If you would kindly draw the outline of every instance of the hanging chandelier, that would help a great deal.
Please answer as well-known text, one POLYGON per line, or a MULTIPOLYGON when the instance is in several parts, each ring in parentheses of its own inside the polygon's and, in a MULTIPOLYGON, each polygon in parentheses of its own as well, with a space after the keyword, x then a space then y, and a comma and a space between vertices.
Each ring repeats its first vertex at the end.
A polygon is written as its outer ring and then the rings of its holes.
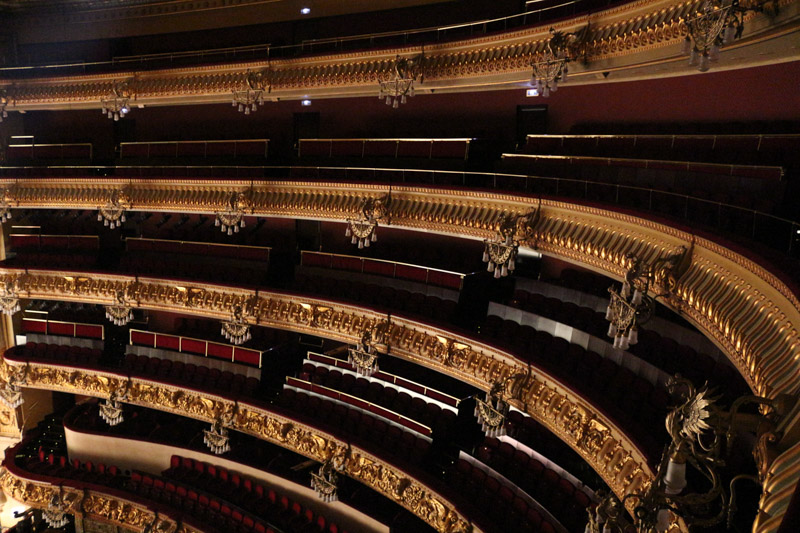
POLYGON ((748 11, 764 12, 763 2, 746 9, 740 5, 739 0, 704 0, 696 12, 686 19, 687 36, 684 42, 683 53, 690 55, 689 66, 697 66, 699 71, 706 72, 710 67, 712 62, 716 62, 719 58, 720 47, 729 44, 735 39, 740 38, 744 29, 744 16, 748 11))
POLYGON ((798 401, 790 395, 779 395, 773 399, 750 395, 737 398, 727 412, 717 405, 718 398, 705 386, 698 391, 691 382, 676 375, 667 382, 667 389, 680 403, 666 416, 666 428, 671 438, 653 479, 644 489, 624 495, 621 504, 610 494, 601 500, 594 515, 589 510, 589 521, 586 530, 592 533, 626 531, 621 507, 628 507, 637 533, 663 533, 682 521, 682 530, 694 531, 715 526, 727 521, 729 526, 736 510, 735 484, 745 479, 761 484, 767 476, 772 459, 778 455, 775 436, 782 434, 782 423, 798 401), (750 443, 757 465, 758 476, 739 474, 726 470, 728 456, 733 452, 735 440, 750 443), (756 415, 752 412, 740 413, 741 408, 754 405, 760 406, 756 415), (698 474, 687 478, 689 466, 698 474))
POLYGON ((586 60, 586 53, 585 48, 581 51, 587 37, 589 28, 588 25, 578 32, 565 34, 550 28, 551 37, 546 43, 543 50, 531 61, 530 65, 533 69, 531 84, 537 96, 549 97, 552 92, 557 92, 559 83, 567 81, 569 67, 568 63, 575 60, 580 54, 586 60))
POLYGON ((493 274, 495 279, 506 276, 515 270, 520 241, 531 237, 540 218, 541 201, 536 209, 524 214, 510 214, 504 213, 499 220, 497 233, 494 239, 484 239, 484 250, 482 261, 487 263, 487 271, 493 274))
POLYGON ((53 495, 48 503, 48 507, 42 511, 42 517, 49 527, 55 529, 59 529, 67 525, 68 521, 68 516, 66 513, 66 509, 61 492, 61 488, 59 485, 59 491, 53 495))
POLYGON ((204 442, 213 453, 217 455, 221 455, 231 450, 228 431, 222 424, 221 420, 218 419, 213 422, 210 430, 203 430, 204 436, 204 442))
POLYGON ((7 107, 9 100, 7 95, 7 91, 4 89, 0 89, 0 123, 2 123, 4 119, 8 117, 7 107))
POLYGON ((231 193, 227 205, 227 210, 216 212, 215 227, 221 227, 222 232, 231 235, 239 232, 240 228, 244 228, 246 225, 244 217, 244 208, 246 204, 246 198, 244 193, 231 193))
POLYGON ((356 372, 360 375, 367 377, 371 376, 378 371, 378 353, 373 344, 372 339, 371 332, 365 331, 362 336, 360 341, 355 348, 348 348, 348 361, 354 368, 356 372))
POLYGON ((234 90, 232 93, 232 107, 238 108, 238 111, 248 115, 252 112, 256 112, 259 106, 263 105, 265 92, 267 93, 271 92, 270 69, 253 72, 248 70, 246 76, 246 88, 243 90, 234 90))
POLYGON ((99 405, 99 416, 110 426, 115 426, 124 421, 122 403, 111 398, 110 398, 99 405))
POLYGON ((121 224, 126 222, 126 216, 125 211, 130 208, 130 204, 125 193, 118 190, 113 190, 107 203, 99 209, 97 218, 98 222, 102 221, 103 225, 112 229, 121 226, 121 224))
POLYGON ((311 486, 323 502, 328 503, 334 502, 338 500, 337 487, 338 479, 338 475, 330 459, 320 466, 318 473, 311 472, 311 486))
POLYGON ((251 339, 250 326, 247 322, 242 306, 237 305, 233 308, 231 320, 221 322, 221 334, 234 345, 240 345, 251 339))
POLYGON ((496 438, 506 435, 506 422, 510 404, 502 399, 501 395, 505 392, 510 399, 519 399, 522 392, 522 386, 530 374, 519 372, 494 383, 483 399, 478 396, 473 396, 476 402, 475 415, 481 425, 481 429, 487 437, 496 438))
POLYGON ((105 305, 106 317, 109 321, 118 326, 123 326, 129 323, 134 317, 132 308, 126 304, 124 291, 119 290, 116 294, 116 305, 105 305))
POLYGON ((129 102, 134 96, 130 88, 130 83, 126 81, 120 82, 113 82, 112 93, 108 96, 101 99, 101 112, 109 118, 115 121, 125 117, 130 110, 129 102))
POLYGON ((393 69, 394 73, 392 78, 380 81, 379 100, 385 100, 386 104, 396 109, 401 104, 405 104, 408 98, 414 97, 415 93, 415 82, 423 83, 424 79, 423 67, 425 61, 424 50, 423 53, 413 58, 402 58, 398 55, 394 62, 393 69))
POLYGON ((8 201, 9 191, 7 188, 3 195, 0 199, 0 224, 5 222, 12 218, 11 210, 12 206, 10 202, 8 201))
POLYGON ((11 367, 6 381, 0 381, 0 401, 12 410, 20 406, 24 403, 24 399, 22 395, 22 385, 26 384, 28 368, 28 364, 24 367, 18 368, 11 367))
POLYGON ((614 339, 613 346, 618 349, 625 350, 638 342, 638 328, 650 320, 655 310, 655 299, 671 295, 679 276, 689 267, 691 249, 681 246, 678 251, 657 260, 651 265, 646 265, 637 257, 631 254, 626 256, 628 266, 621 289, 617 292, 614 286, 609 288, 610 298, 605 317, 610 323, 607 335, 614 339), (648 293, 655 282, 663 283, 666 290, 651 297, 648 293))
POLYGON ((3 283, 3 292, 1 297, 0 295, 0 313, 11 316, 18 312, 21 308, 17 294, 17 287, 18 281, 15 277, 15 279, 3 283))
POLYGON ((358 219, 347 219, 347 224, 345 236, 351 238, 351 243, 355 245, 357 244, 359 249, 369 247, 371 243, 377 241, 377 229, 379 221, 389 222, 389 209, 392 195, 388 194, 378 198, 367 197, 362 201, 360 209, 362 217, 358 219))

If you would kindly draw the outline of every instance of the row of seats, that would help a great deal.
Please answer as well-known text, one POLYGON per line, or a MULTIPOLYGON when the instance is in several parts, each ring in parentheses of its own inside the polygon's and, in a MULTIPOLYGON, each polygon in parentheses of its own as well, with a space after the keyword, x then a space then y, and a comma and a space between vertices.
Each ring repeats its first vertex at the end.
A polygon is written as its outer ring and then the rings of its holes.
MULTIPOLYGON (((558 472, 547 467, 537 459, 528 455, 525 451, 516 449, 510 443, 487 438, 476 452, 476 458, 515 484, 526 492, 551 513, 570 531, 579 531, 580 527, 585 524, 585 510, 591 503, 590 498, 582 489, 577 487, 569 480, 560 476, 558 472)), ((464 468, 459 461, 458 468, 464 468)))
MULTIPOLYGON (((174 319, 174 330, 176 334, 186 337, 201 339, 207 338, 215 332, 218 327, 218 322, 206 319, 182 317, 174 319)), ((272 347, 288 343, 296 342, 298 338, 298 334, 290 331, 280 329, 263 327, 251 327, 250 331, 253 339, 246 345, 268 346, 272 347)))
POLYGON ((634 440, 638 441, 641 448, 650 461, 657 461, 661 446, 655 437, 667 412, 667 396, 662 387, 655 387, 649 382, 611 360, 602 358, 599 354, 560 338, 554 338, 548 333, 536 330, 529 326, 522 326, 511 320, 501 321, 501 328, 492 327, 493 321, 488 321, 480 329, 481 334, 524 360, 542 367, 585 395, 621 425, 634 440))
MULTIPOLYGON (((745 391, 746 385, 744 381, 732 367, 723 360, 717 360, 686 345, 678 344, 674 339, 666 338, 652 330, 639 328, 638 342, 627 350, 671 375, 679 372, 699 385, 707 380, 722 390, 730 391, 735 396, 745 391)), ((569 302, 517 289, 508 304, 573 327, 590 334, 600 339, 607 340, 608 323, 603 313, 569 302)), ((486 322, 493 321, 498 325, 499 317, 488 317, 486 322)))
POLYGON ((369 442, 369 449, 379 449, 381 454, 386 453, 396 458, 413 463, 423 463, 427 458, 430 445, 429 440, 404 431, 398 427, 387 423, 355 408, 351 408, 324 398, 286 388, 282 391, 277 401, 277 405, 293 414, 313 420, 314 425, 332 430, 337 434, 342 434, 350 439, 369 442))
POLYGON ((460 290, 464 275, 410 264, 345 255, 313 252, 303 251, 301 257, 301 266, 316 267, 378 275, 460 290))
POLYGON ((149 252, 200 256, 213 257, 234 258, 246 261, 257 261, 265 263, 269 261, 269 247, 250 247, 238 245, 224 245, 194 241, 159 239, 128 238, 125 242, 127 252, 144 253, 149 252))
MULTIPOLYGON (((688 164, 643 160, 605 159, 593 158, 528 156, 505 154, 502 166, 504 171, 562 179, 553 195, 585 197, 588 186, 593 194, 586 199, 597 201, 610 201, 618 194, 617 185, 641 190, 642 200, 638 205, 661 211, 670 207, 666 202, 672 201, 677 209, 681 203, 684 195, 707 200, 712 203, 728 204, 769 213, 777 203, 784 186, 782 180, 782 170, 778 167, 739 167, 731 165, 688 164), (655 198, 666 205, 649 205, 652 195, 648 189, 676 194, 671 198, 667 196, 655 198)), ((503 183, 502 188, 516 185, 503 183)), ((626 192, 638 192, 632 189, 626 192)))
POLYGON ((414 397, 393 387, 384 385, 375 381, 370 381, 362 377, 358 378, 352 374, 331 370, 324 366, 316 366, 310 363, 305 363, 299 378, 303 379, 337 391, 357 397, 374 404, 378 405, 430 427, 434 432, 435 437, 444 439, 455 423, 456 414, 434 403, 430 403, 419 397, 414 397))
POLYGON ((87 160, 92 158, 92 143, 72 143, 70 144, 47 144, 9 145, 6 152, 8 161, 32 159, 85 159, 87 160))
POLYGON ((132 472, 130 478, 125 484, 125 490, 151 500, 167 505, 189 515, 220 532, 241 533, 274 533, 274 529, 269 526, 267 522, 261 520, 232 506, 226 501, 197 491, 169 480, 139 472, 132 472))
MULTIPOLYGON (((213 261, 203 261, 191 256, 184 257, 171 254, 147 253, 137 253, 133 254, 125 254, 121 259, 119 265, 120 271, 139 274, 187 279, 217 280, 220 276, 220 264, 213 261)), ((226 265, 224 269, 226 278, 235 283, 258 286, 265 283, 266 265, 254 267, 226 265)))
POLYGON ((536 507, 531 505, 523 498, 514 494, 513 489, 497 478, 476 467, 464 459, 460 459, 450 470, 447 477, 451 486, 457 487, 460 494, 474 504, 476 508, 490 518, 492 522, 498 526, 500 530, 509 531, 519 531, 549 533, 555 533, 556 528, 536 507))
POLYGON ((153 158, 216 157, 235 158, 239 157, 258 158, 267 158, 269 139, 245 139, 243 140, 202 140, 180 141, 140 142, 128 142, 120 143, 120 158, 137 158, 142 159, 153 158))
POLYGON ((100 485, 118 488, 122 487, 124 483, 124 478, 118 468, 113 465, 107 466, 101 462, 95 464, 91 461, 82 462, 76 458, 71 461, 64 455, 47 454, 41 446, 36 457, 27 460, 24 466, 26 470, 34 473, 51 477, 60 477, 83 481, 96 485, 100 485))
POLYGON ((32 360, 51 361, 84 366, 98 366, 103 353, 100 349, 68 345, 63 345, 29 342, 25 344, 13 347, 6 351, 6 355, 21 357, 27 360, 32 360))
POLYGON ((248 378, 244 375, 198 365, 143 355, 127 354, 122 362, 122 368, 134 375, 172 381, 204 390, 217 391, 228 395, 253 397, 259 389, 259 380, 253 377, 248 378))
POLYGON ((752 135, 528 135, 523 152, 533 154, 580 155, 584 156, 640 158, 684 161, 693 161, 761 165, 783 165, 788 161, 797 161, 797 155, 800 151, 800 135, 752 135))
POLYGON ((12 250, 18 252, 46 249, 46 251, 65 250, 99 250, 99 237, 95 235, 52 235, 30 234, 9 234, 8 241, 12 250))
POLYGON ((404 290, 398 290, 377 284, 361 282, 357 280, 335 279, 319 275, 307 275, 297 276, 293 287, 297 292, 311 293, 332 298, 338 300, 348 300, 355 301, 368 306, 388 307, 396 311, 402 311, 432 319, 444 323, 452 321, 455 315, 457 303, 434 296, 427 296, 421 293, 414 293, 404 290))
POLYGON ((406 158, 429 159, 459 159, 464 160, 468 158, 471 139, 298 139, 298 154, 300 158, 333 158, 337 157, 352 158, 406 158))
POLYGON ((222 467, 189 458, 173 455, 168 469, 162 472, 162 476, 199 489, 222 498, 243 509, 257 516, 266 517, 286 532, 293 531, 300 533, 348 533, 322 514, 317 513, 270 487, 243 477, 222 467))
POLYGON ((78 253, 68 253, 55 251, 51 252, 38 252, 18 251, 14 257, 5 260, 3 263, 10 267, 18 266, 23 267, 36 267, 48 269, 93 269, 97 264, 98 258, 96 254, 78 253))

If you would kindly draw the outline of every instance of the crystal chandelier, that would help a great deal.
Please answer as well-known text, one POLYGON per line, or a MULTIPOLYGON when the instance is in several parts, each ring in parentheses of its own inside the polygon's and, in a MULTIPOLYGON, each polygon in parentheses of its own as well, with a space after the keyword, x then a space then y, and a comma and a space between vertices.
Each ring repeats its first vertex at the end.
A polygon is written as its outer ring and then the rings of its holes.
POLYGON ((473 396, 476 402, 475 415, 482 429, 487 437, 496 438, 506 435, 506 428, 505 424, 510 407, 508 403, 501 398, 501 393, 506 392, 510 399, 519 399, 522 392, 522 386, 529 375, 525 373, 516 373, 494 383, 483 399, 477 396, 473 396))
POLYGON ((396 109, 399 105, 407 103, 407 97, 414 97, 415 93, 415 88, 414 86, 417 79, 421 85, 424 80, 424 74, 422 71, 425 59, 424 52, 413 58, 402 58, 398 55, 394 62, 394 74, 391 79, 380 81, 379 99, 396 109))
POLYGON ((99 416, 110 426, 115 426, 124 421, 122 403, 111 398, 110 398, 99 405, 99 416))
POLYGON ((729 44, 735 39, 741 37, 744 29, 744 15, 749 11, 764 11, 762 4, 747 8, 740 7, 739 0, 705 0, 700 6, 698 11, 688 17, 685 22, 688 32, 684 44, 683 53, 690 55, 689 66, 697 66, 699 71, 704 72, 710 69, 711 62, 716 62, 719 58, 720 47, 729 44))
POLYGON ((631 254, 627 255, 628 268, 620 292, 613 287, 609 287, 610 299, 605 318, 610 322, 608 336, 614 339, 613 348, 625 350, 638 342, 638 328, 651 318, 655 309, 655 300, 660 297, 669 296, 677 283, 677 279, 689 267, 690 251, 683 245, 678 251, 657 260, 651 265, 646 265, 637 257, 631 254), (666 291, 650 297, 648 293, 655 282, 663 282, 666 291))
POLYGON ((271 92, 270 71, 269 69, 255 72, 248 70, 246 76, 246 81, 247 87, 243 90, 234 90, 232 93, 232 107, 238 108, 238 111, 248 115, 252 112, 257 112, 258 106, 263 105, 265 92, 267 93, 271 92))
POLYGON ((7 188, 5 192, 0 199, 0 224, 1 224, 9 220, 12 216, 11 210, 12 206, 10 202, 7 200, 9 193, 7 188))
POLYGON ((348 361, 355 369, 358 374, 367 377, 371 376, 378 371, 378 353, 372 342, 371 333, 366 330, 362 335, 361 340, 355 348, 348 348, 348 361))
POLYGON ((338 501, 337 489, 338 475, 330 459, 320 466, 318 473, 311 472, 311 486, 315 491, 320 499, 327 503, 338 501))
POLYGON ((59 529, 67 525, 68 521, 68 517, 65 511, 65 507, 61 493, 61 489, 59 486, 59 492, 54 494, 48 504, 48 507, 42 511, 42 517, 49 527, 55 529, 59 529))
POLYGON ((247 322, 242 306, 237 305, 233 308, 231 321, 223 321, 221 324, 221 334, 228 340, 235 345, 240 345, 251 339, 250 326, 247 322))
POLYGON ((359 249, 369 247, 372 242, 377 242, 377 230, 379 219, 388 222, 389 218, 389 206, 391 202, 391 196, 388 194, 378 198, 365 198, 362 202, 360 210, 362 216, 358 219, 347 219, 347 225, 345 233, 345 237, 350 237, 353 245, 357 244, 359 249))
POLYGON ((17 298, 17 279, 4 282, 3 287, 3 293, 0 297, 0 312, 11 317, 13 315, 21 309, 18 296, 17 298))
POLYGON ((515 270, 520 240, 529 238, 533 235, 535 228, 539 221, 541 204, 536 209, 524 214, 503 214, 499 221, 496 238, 484 240, 484 250, 482 261, 487 263, 487 271, 493 274, 495 279, 506 276, 515 270))
POLYGON ((6 90, 4 89, 0 89, 0 123, 2 123, 4 119, 8 117, 8 113, 6 109, 9 101, 6 90))
POLYGON ((123 191, 113 190, 108 201, 104 206, 100 207, 97 218, 98 222, 102 221, 104 225, 110 229, 121 226, 126 220, 125 210, 130 208, 129 201, 123 191))
POLYGON ((25 384, 28 370, 27 366, 17 369, 11 367, 8 376, 7 381, 0 381, 0 401, 11 409, 15 409, 24 403, 21 386, 25 384))
POLYGON ((117 291, 116 296, 116 305, 105 305, 106 318, 114 324, 118 326, 123 326, 129 323, 134 317, 132 307, 126 305, 125 296, 123 291, 117 291))
POLYGON ((133 96, 130 85, 127 81, 121 82, 113 82, 112 94, 106 97, 101 99, 101 112, 109 118, 115 121, 125 117, 130 110, 129 104, 130 100, 133 96))
MULTIPOLYGON (((567 81, 568 71, 568 64, 581 54, 581 48, 585 42, 588 35, 588 25, 578 32, 565 34, 552 28, 550 30, 551 36, 544 48, 530 63, 533 70, 531 84, 537 95, 547 97, 558 89, 558 84, 567 81)), ((586 54, 584 49, 582 54, 585 62, 586 54)))
POLYGON ((210 430, 203 430, 204 434, 204 442, 213 453, 217 455, 220 455, 230 451, 230 447, 228 431, 222 424, 221 420, 218 419, 213 422, 210 430))
POLYGON ((239 232, 240 228, 244 228, 246 225, 244 217, 244 207, 246 203, 246 199, 244 193, 232 193, 229 198, 227 210, 216 212, 215 227, 221 227, 222 232, 231 235, 239 232))
MULTIPOLYGON (((636 533, 662 533, 671 529, 676 522, 682 522, 685 530, 693 531, 715 526, 725 521, 730 525, 736 509, 734 485, 745 479, 761 484, 766 477, 773 458, 778 455, 775 434, 781 434, 782 423, 793 409, 797 399, 789 395, 779 395, 773 399, 756 396, 743 396, 734 401, 730 409, 726 412, 717 405, 717 399, 706 386, 699 390, 689 381, 676 375, 667 382, 667 389, 675 396, 677 392, 679 403, 666 417, 666 428, 671 438, 653 479, 644 489, 625 495, 621 503, 631 511, 636 533), (753 454, 757 464, 758 476, 726 472, 727 457, 731 454, 737 439, 754 446, 753 454), (740 413, 740 409, 749 405, 760 405, 760 414, 740 413), (686 472, 688 466, 697 471, 698 476, 690 476, 692 489, 686 472)), ((623 531, 620 506, 613 496, 609 495, 599 503, 595 516, 590 512, 586 532, 599 533, 603 523, 603 533, 623 531)))

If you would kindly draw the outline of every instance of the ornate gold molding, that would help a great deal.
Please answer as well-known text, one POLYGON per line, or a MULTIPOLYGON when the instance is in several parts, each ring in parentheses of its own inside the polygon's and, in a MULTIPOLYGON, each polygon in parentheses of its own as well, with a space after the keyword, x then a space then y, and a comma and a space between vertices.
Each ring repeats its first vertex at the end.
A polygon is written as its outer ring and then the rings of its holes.
MULTIPOLYGON (((333 457, 341 458, 344 464, 344 473, 373 488, 414 513, 441 533, 480 533, 446 499, 420 481, 375 457, 367 452, 315 429, 255 406, 160 383, 135 378, 130 380, 127 390, 126 403, 162 410, 210 422, 221 417, 230 421, 231 428, 271 442, 323 463, 333 457)), ((27 387, 70 392, 99 397, 107 397, 114 391, 128 383, 128 376, 117 374, 33 363, 29 367, 27 387)), ((0 370, 0 377, 6 378, 10 369, 23 363, 6 359, 0 370)))
MULTIPOLYGON (((587 49, 587 60, 602 63, 602 69, 609 70, 608 60, 621 59, 619 66, 641 65, 677 56, 679 48, 665 56, 659 49, 681 42, 687 32, 684 21, 686 14, 698 8, 702 0, 692 0, 676 4, 665 0, 630 3, 593 14, 510 32, 461 41, 426 46, 426 85, 435 89, 463 83, 467 80, 480 84, 489 77, 517 83, 529 77, 531 61, 542 52, 549 38, 550 26, 567 32, 591 23, 587 49)), ((14 80, 0 80, 0 86, 8 90, 14 107, 44 108, 66 104, 82 107, 99 107, 100 99, 111 93, 115 80, 136 78, 135 93, 138 101, 152 104, 160 101, 209 103, 229 101, 232 90, 245 86, 248 70, 266 68, 264 61, 186 68, 74 76, 60 76, 14 80)), ((391 74, 395 55, 416 52, 416 48, 389 49, 300 58, 270 60, 272 97, 278 98, 309 90, 336 90, 338 94, 367 94, 391 74)), ((747 39, 756 39, 773 29, 756 28, 747 32, 747 39)), ((797 0, 780 0, 782 12, 797 0)), ((590 63, 585 72, 593 71, 590 63)))
MULTIPOLYGON (((772 397, 780 393, 797 393, 800 374, 800 301, 778 277, 752 260, 714 242, 659 223, 612 211, 563 202, 542 200, 542 218, 527 243, 546 253, 619 278, 623 275, 625 254, 634 253, 646 262, 695 240, 692 263, 674 291, 680 296, 667 302, 720 346, 757 394, 772 397)), ((250 213, 261 216, 276 216, 343 221, 356 215, 364 198, 383 196, 386 187, 356 184, 300 182, 182 180, 56 179, 0 180, 0 187, 10 188, 13 204, 22 208, 95 209, 104 203, 110 190, 126 187, 133 210, 162 211, 214 214, 232 193, 250 190, 250 213)), ((392 225, 479 239, 492 238, 504 214, 524 214, 537 205, 537 200, 506 194, 396 186, 392 188, 392 225)), ((189 308, 197 301, 215 300, 217 319, 227 312, 226 303, 245 294, 232 289, 217 295, 190 293, 153 281, 146 290, 163 296, 167 303, 152 302, 153 308, 170 308, 179 303, 189 308)), ((58 292, 63 299, 85 300, 80 275, 71 282, 59 281, 56 271, 43 294, 58 292)), ((105 301, 126 277, 105 276, 107 288, 92 301, 105 301)), ((271 324, 280 325, 282 318, 273 318, 271 324)), ((315 305, 310 298, 302 303, 315 305)))
POLYGON ((0 486, 5 494, 18 501, 39 509, 47 509, 50 502, 60 494, 65 504, 65 512, 69 514, 81 514, 97 520, 142 532, 147 526, 152 526, 152 531, 163 533, 202 533, 202 530, 179 523, 169 517, 156 513, 137 503, 95 490, 85 490, 69 486, 67 479, 61 486, 42 481, 35 481, 27 478, 15 468, 1 467, 0 472, 0 486))

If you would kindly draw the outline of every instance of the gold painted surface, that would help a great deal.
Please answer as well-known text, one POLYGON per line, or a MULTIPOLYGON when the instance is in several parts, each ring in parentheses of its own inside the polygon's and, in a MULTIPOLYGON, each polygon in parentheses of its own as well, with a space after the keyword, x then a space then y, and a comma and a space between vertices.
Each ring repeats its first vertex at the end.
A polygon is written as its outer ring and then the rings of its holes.
MULTIPOLYGON (((245 88, 248 70, 268 68, 272 71, 270 96, 275 98, 305 90, 336 90, 339 95, 374 87, 376 93, 379 81, 392 77, 395 54, 419 53, 419 48, 396 48, 380 50, 255 62, 107 74, 55 77, 0 81, 0 86, 8 90, 13 107, 63 105, 98 107, 100 100, 112 93, 115 80, 130 80, 137 100, 143 102, 162 100, 204 103, 228 101, 232 91, 245 88)), ((474 83, 501 76, 518 81, 529 76, 531 62, 540 57, 550 36, 550 26, 561 31, 573 31, 587 25, 587 17, 582 16, 519 30, 454 42, 432 44, 426 47, 425 80, 432 88, 470 81, 474 83)), ((592 14, 587 43, 588 66, 582 68, 591 73, 593 60, 602 69, 608 69, 607 59, 623 58, 625 63, 648 63, 658 58, 650 53, 682 42, 687 32, 684 20, 688 14, 699 9, 702 0, 692 0, 676 4, 665 0, 646 0, 627 4, 592 14)), ((747 30, 745 40, 754 39, 770 31, 769 25, 747 30)), ((797 0, 779 0, 778 4, 782 10, 797 0)), ((751 13, 745 17, 748 22, 758 15, 751 13)))
MULTIPOLYGON (((35 363, 30 363, 28 373, 27 386, 75 393, 104 398, 110 396, 112 392, 127 385, 126 403, 158 409, 210 422, 219 419, 230 421, 231 428, 277 444, 323 463, 332 457, 344 461, 344 472, 407 508, 442 533, 479 533, 447 500, 420 482, 396 468, 383 462, 366 452, 319 431, 251 405, 176 387, 139 379, 128 380, 127 376, 35 363)), ((0 369, 0 378, 5 379, 14 368, 26 364, 5 360, 0 369)), ((98 514, 95 509, 88 514, 98 514)))
POLYGON ((186 525, 179 525, 172 519, 156 514, 140 504, 94 490, 81 490, 67 486, 61 487, 42 481, 34 481, 15 474, 4 467, 0 470, 0 486, 6 495, 18 501, 39 509, 46 509, 50 501, 61 492, 65 507, 65 512, 69 514, 81 513, 93 519, 142 532, 147 526, 152 525, 152 530, 162 533, 202 533, 202 531, 186 525))

